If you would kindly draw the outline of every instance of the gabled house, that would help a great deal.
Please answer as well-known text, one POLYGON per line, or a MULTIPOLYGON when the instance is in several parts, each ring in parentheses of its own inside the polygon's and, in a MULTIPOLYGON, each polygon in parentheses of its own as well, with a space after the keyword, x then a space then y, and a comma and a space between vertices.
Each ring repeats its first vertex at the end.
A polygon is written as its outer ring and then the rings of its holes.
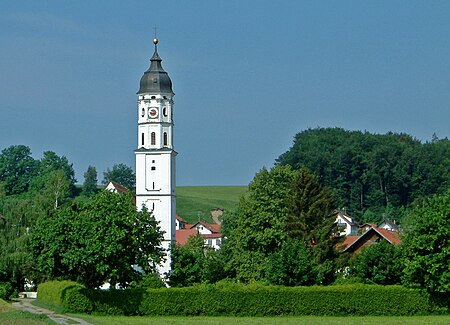
POLYGON ((177 219, 180 225, 182 225, 186 228, 177 228, 176 235, 176 243, 180 245, 184 245, 187 241, 189 237, 199 235, 204 239, 205 245, 215 249, 220 249, 220 246, 222 237, 221 230, 221 226, 217 224, 211 224, 204 221, 201 221, 194 224, 189 224, 182 219, 181 217, 177 216, 177 219))
POLYGON ((385 220, 378 224, 378 228, 382 228, 387 230, 399 232, 401 230, 399 226, 399 225, 396 224, 395 221, 387 220, 385 220))
POLYGON ((338 226, 339 230, 339 235, 342 236, 356 235, 358 231, 358 225, 354 219, 354 218, 347 214, 342 211, 337 210, 334 213, 336 217, 335 222, 338 226))
POLYGON ((176 230, 177 230, 185 229, 187 224, 188 225, 187 221, 182 218, 178 215, 176 215, 176 230))
MULTIPOLYGON (((113 181, 110 181, 107 185, 105 189, 106 190, 116 193, 129 193, 130 191, 125 187, 113 181)), ((136 205, 136 198, 133 194, 132 196, 132 200, 134 205, 136 205)))
POLYGON ((122 193, 126 193, 130 191, 125 187, 113 181, 110 181, 107 185, 105 189, 110 191, 113 192, 118 193, 116 192, 122 193))
POLYGON ((341 244, 344 245, 345 243, 345 248, 342 252, 351 252, 349 253, 359 252, 363 248, 377 243, 384 240, 391 244, 395 245, 399 245, 402 241, 398 232, 387 230, 382 228, 374 227, 370 228, 360 236, 350 236, 352 237, 347 239, 341 244))

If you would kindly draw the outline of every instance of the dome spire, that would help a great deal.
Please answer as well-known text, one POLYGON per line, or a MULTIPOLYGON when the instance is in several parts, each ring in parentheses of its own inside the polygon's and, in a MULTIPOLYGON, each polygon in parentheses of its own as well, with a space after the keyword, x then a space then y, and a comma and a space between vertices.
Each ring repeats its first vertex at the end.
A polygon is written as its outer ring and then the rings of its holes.
POLYGON ((155 35, 153 39, 153 43, 155 47, 153 55, 150 60, 151 61, 149 69, 145 72, 143 77, 141 78, 140 87, 138 94, 145 93, 164 93, 173 94, 171 81, 167 73, 163 68, 161 64, 162 60, 159 55, 157 49, 157 45, 159 41, 156 34, 156 26, 155 28, 155 35))

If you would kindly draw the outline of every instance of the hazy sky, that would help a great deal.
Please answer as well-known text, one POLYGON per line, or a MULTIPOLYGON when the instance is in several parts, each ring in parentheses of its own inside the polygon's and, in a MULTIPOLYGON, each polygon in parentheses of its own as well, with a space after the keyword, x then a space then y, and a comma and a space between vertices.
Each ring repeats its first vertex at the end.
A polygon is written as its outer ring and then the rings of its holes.
POLYGON ((37 1, 1 0, 0 5, 0 150, 14 144, 24 144, 30 147, 35 158, 41 158, 43 151, 50 150, 67 157, 74 165, 78 182, 83 183, 83 174, 90 164, 96 167, 101 181, 105 169, 119 162, 134 167, 134 150, 137 145, 137 92, 141 76, 148 67, 153 48, 154 25, 158 26, 159 52, 165 69, 172 79, 175 96, 175 148, 179 154, 177 158, 177 185, 246 185, 263 165, 271 167, 275 159, 290 147, 295 134, 310 127, 337 127, 381 133, 391 131, 408 133, 423 141, 430 140, 434 132, 439 138, 450 137, 450 1, 273 1, 86 1, 37 1))

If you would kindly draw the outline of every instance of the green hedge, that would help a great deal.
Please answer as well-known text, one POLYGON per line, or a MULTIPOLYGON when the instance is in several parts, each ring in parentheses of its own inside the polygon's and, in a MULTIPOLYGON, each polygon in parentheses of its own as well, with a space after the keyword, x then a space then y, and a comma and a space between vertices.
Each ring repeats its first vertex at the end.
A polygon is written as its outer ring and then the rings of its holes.
POLYGON ((147 294, 140 307, 140 313, 148 315, 206 315, 210 316, 221 315, 246 316, 299 315, 403 315, 428 314, 435 311, 436 307, 431 301, 429 295, 423 291, 409 289, 399 286, 355 285, 345 286, 313 287, 278 287, 256 286, 234 286, 218 288, 204 286, 159 290, 148 290, 147 294))
POLYGON ((72 288, 81 289, 85 287, 75 282, 71 281, 52 281, 39 284, 37 290, 37 296, 38 300, 46 304, 58 306, 64 306, 66 300, 64 299, 68 289, 74 289, 72 288))
POLYGON ((65 287, 62 302, 66 311, 86 313, 97 313, 113 315, 173 315, 194 316, 198 315, 213 316, 263 316, 286 315, 392 315, 392 316, 426 314, 445 310, 438 308, 427 292, 415 289, 410 289, 399 286, 388 286, 355 284, 349 285, 322 287, 289 287, 228 284, 230 285, 205 285, 183 288, 135 289, 100 291, 102 290, 91 290, 78 286, 65 287))

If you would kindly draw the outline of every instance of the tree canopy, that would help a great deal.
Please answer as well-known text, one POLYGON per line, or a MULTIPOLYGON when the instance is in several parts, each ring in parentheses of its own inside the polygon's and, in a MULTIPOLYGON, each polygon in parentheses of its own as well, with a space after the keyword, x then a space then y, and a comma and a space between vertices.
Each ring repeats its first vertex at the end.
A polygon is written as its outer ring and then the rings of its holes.
POLYGON ((130 195, 106 191, 102 191, 87 202, 79 205, 74 204, 54 211, 49 215, 39 219, 32 231, 31 241, 33 254, 39 271, 49 279, 60 278, 67 278, 81 283, 89 287, 98 287, 107 281, 112 284, 119 284, 125 287, 139 275, 133 266, 137 266, 146 272, 153 272, 163 257, 161 246, 162 234, 154 218, 145 210, 137 211, 130 195))
POLYGON ((225 239, 222 245, 223 255, 227 261, 226 268, 230 271, 234 271, 237 279, 243 281, 271 279, 275 283, 283 282, 288 283, 300 283, 301 274, 291 281, 286 279, 293 275, 294 270, 284 274, 277 272, 277 280, 269 273, 270 265, 286 256, 290 256, 294 259, 287 262, 285 269, 289 269, 289 265, 297 265, 298 271, 307 268, 304 264, 304 258, 312 258, 308 261, 310 270, 314 267, 317 274, 315 279, 316 283, 322 283, 333 269, 328 266, 322 268, 327 263, 326 259, 333 259, 333 248, 332 235, 334 227, 330 214, 333 209, 333 199, 329 191, 321 186, 308 170, 295 171, 289 166, 279 166, 269 171, 264 168, 256 174, 249 186, 248 194, 242 198, 235 213, 225 215, 223 231, 225 239), (301 252, 303 247, 307 247, 308 254, 296 257, 294 252, 301 252), (300 243, 285 244, 289 236, 300 243), (279 257, 280 252, 285 252, 283 257, 279 257))
POLYGON ((29 147, 22 145, 14 145, 2 150, 0 154, 0 182, 6 195, 20 194, 27 191, 33 178, 39 173, 39 162, 31 157, 31 151, 29 147))
POLYGON ((89 166, 87 170, 84 174, 83 193, 83 194, 88 195, 89 195, 93 194, 97 192, 97 172, 95 167, 93 166, 89 166))
POLYGON ((365 213, 375 212, 380 217, 388 205, 395 208, 412 204, 415 200, 435 194, 443 193, 450 185, 450 140, 434 137, 432 141, 424 144, 407 134, 388 133, 384 135, 372 134, 368 132, 350 131, 338 128, 317 128, 300 132, 295 137, 293 146, 276 160, 276 165, 290 165, 295 169, 299 169, 304 166, 311 170, 318 178, 321 184, 328 186, 336 196, 340 208, 346 208, 361 220, 365 213))
POLYGON ((132 168, 122 163, 116 164, 110 169, 108 168, 104 173, 103 184, 108 184, 111 180, 131 190, 135 187, 136 178, 132 168))
POLYGON ((427 289, 433 292, 450 292, 450 270, 449 266, 450 254, 450 190, 444 194, 433 196, 422 205, 415 208, 411 213, 414 215, 412 227, 407 233, 403 243, 405 255, 404 283, 411 286, 419 286, 427 289))

